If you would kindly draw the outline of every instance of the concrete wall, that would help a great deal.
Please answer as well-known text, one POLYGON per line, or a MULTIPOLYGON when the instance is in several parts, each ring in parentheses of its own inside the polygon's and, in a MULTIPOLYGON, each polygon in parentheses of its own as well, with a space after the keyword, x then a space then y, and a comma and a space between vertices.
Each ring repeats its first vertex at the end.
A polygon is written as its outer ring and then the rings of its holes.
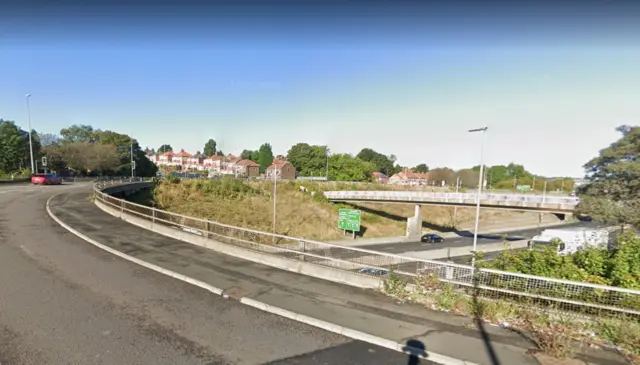
POLYGON ((136 183, 129 183, 122 185, 109 186, 105 187, 102 191, 103 192, 110 195, 125 192, 151 188, 154 184, 151 182, 140 182, 136 183))
MULTIPOLYGON (((116 208, 104 204, 96 200, 94 204, 104 211, 127 222, 162 235, 209 249, 228 255, 270 266, 318 278, 361 288, 374 289, 382 289, 382 279, 361 275, 356 273, 327 267, 306 262, 293 260, 247 249, 227 244, 167 226, 149 221, 121 211, 116 208)), ((141 188, 150 183, 136 183, 110 188, 119 192, 141 188)))
MULTIPOLYGON (((401 254, 404 256, 408 256, 426 260, 431 260, 446 259, 452 257, 471 255, 472 244, 467 246, 457 247, 451 247, 434 250, 423 251, 405 252, 401 254)), ((513 249, 521 249, 527 247, 528 240, 520 240, 506 243, 506 246, 504 242, 499 242, 488 244, 483 244, 477 245, 477 251, 486 253, 491 252, 501 251, 505 250, 505 247, 510 247, 513 249)))

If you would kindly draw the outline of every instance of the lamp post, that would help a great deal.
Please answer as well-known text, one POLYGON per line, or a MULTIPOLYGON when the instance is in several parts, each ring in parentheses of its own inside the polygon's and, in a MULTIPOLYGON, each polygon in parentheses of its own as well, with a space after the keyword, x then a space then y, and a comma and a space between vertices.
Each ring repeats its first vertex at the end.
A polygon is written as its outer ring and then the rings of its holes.
POLYGON ((329 157, 328 146, 325 146, 326 164, 326 182, 330 181, 328 179, 328 177, 329 161, 329 157))
POLYGON ((135 171, 135 164, 133 152, 133 139, 134 138, 130 137, 130 153, 131 171, 131 178, 133 182, 133 180, 135 176, 134 169, 135 171))
POLYGON ((273 175, 273 232, 274 236, 272 236, 273 238, 273 243, 275 243, 276 225, 276 215, 277 193, 277 182, 276 178, 277 166, 274 160, 272 173, 273 175))
POLYGON ((486 132, 489 128, 487 127, 468 130, 471 133, 478 132, 482 132, 481 144, 480 157, 480 168, 479 181, 476 200, 476 210, 474 232, 473 240, 472 257, 471 266, 475 268, 475 257, 477 245, 478 232, 479 226, 480 204, 480 198, 482 191, 484 172, 484 163, 483 159, 484 147, 484 140, 486 132))
POLYGON ((26 94, 25 97, 28 116, 28 126, 29 130, 28 132, 30 151, 31 172, 33 175, 36 171, 34 169, 33 144, 32 146, 32 131, 31 122, 30 109, 30 105, 29 100, 31 96, 31 94, 26 94))

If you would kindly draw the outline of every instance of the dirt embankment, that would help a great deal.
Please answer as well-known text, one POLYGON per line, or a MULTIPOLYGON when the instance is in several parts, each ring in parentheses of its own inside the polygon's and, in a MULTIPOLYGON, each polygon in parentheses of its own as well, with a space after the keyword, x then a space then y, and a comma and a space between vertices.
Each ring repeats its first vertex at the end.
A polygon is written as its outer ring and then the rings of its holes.
MULTIPOLYGON (((322 183, 300 182, 279 182, 277 186, 276 213, 276 231, 281 234, 319 240, 330 240, 342 238, 343 232, 337 228, 337 212, 340 207, 361 209, 362 213, 361 217, 362 237, 404 236, 407 218, 413 215, 413 205, 395 204, 333 204, 325 200, 321 192, 328 190, 389 190, 394 188, 359 184, 322 183), (305 187, 306 191, 302 191, 301 186, 305 187)), ((159 208, 190 216, 205 218, 228 224, 271 232, 273 217, 273 183, 264 181, 249 182, 232 179, 217 180, 198 180, 175 182, 164 182, 156 187, 152 196, 136 197, 140 201, 154 204, 159 208)), ((423 231, 446 231, 452 227, 454 219, 454 209, 448 207, 422 206, 423 231)), ((527 213, 493 210, 484 210, 480 221, 488 222, 520 216, 527 213)), ((473 221, 475 212, 473 208, 458 208, 456 218, 458 228, 467 226, 473 221)))

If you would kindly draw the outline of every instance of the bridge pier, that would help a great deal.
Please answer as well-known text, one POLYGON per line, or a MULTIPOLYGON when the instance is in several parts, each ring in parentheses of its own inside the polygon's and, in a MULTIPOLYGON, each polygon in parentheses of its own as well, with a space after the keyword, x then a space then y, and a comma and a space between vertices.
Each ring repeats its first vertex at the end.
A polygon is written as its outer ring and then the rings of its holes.
POLYGON ((407 224, 406 237, 417 237, 421 236, 422 230, 421 206, 421 205, 416 204, 414 208, 414 216, 407 218, 407 224))
POLYGON ((560 220, 565 221, 571 220, 573 217, 573 213, 552 213, 557 216, 560 220))

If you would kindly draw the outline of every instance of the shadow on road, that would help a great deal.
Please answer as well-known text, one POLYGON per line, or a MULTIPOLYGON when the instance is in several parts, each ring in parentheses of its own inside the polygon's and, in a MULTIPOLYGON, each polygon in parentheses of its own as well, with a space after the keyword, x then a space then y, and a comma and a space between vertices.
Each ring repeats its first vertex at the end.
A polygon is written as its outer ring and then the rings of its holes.
POLYGON ((409 354, 407 365, 417 365, 421 363, 421 358, 428 358, 428 357, 424 343, 418 340, 412 339, 407 341, 405 346, 402 349, 404 352, 409 354))
MULTIPOLYGON (((364 212, 380 216, 389 219, 397 221, 406 222, 408 217, 405 217, 393 214, 376 209, 362 206, 354 203, 344 203, 356 209, 358 209, 364 212)), ((450 227, 447 227, 438 225, 423 221, 421 227, 441 232, 451 232, 455 231, 450 227)))
POLYGON ((494 348, 489 335, 485 328, 484 315, 485 303, 478 300, 479 294, 479 287, 477 271, 474 273, 473 284, 472 302, 473 314, 473 320, 480 334, 491 364, 494 365, 501 365, 494 348))
MULTIPOLYGON (((516 241, 524 239, 520 236, 509 236, 505 234, 478 234, 478 239, 504 240, 505 241, 516 241)), ((452 231, 461 237, 472 238, 475 234, 471 231, 467 230, 454 230, 452 231)))

